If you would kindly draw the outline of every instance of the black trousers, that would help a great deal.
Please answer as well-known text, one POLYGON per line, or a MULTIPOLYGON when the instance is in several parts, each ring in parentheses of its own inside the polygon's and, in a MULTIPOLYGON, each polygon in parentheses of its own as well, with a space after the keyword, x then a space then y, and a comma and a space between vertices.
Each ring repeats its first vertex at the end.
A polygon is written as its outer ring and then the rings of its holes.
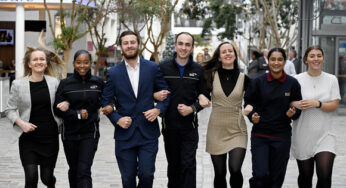
POLYGON ((251 139, 252 166, 252 173, 253 177, 250 180, 250 188, 281 188, 284 181, 287 166, 289 158, 289 154, 291 143, 291 138, 270 138, 266 137, 252 136, 251 139))
POLYGON ((63 140, 63 143, 65 154, 69 167, 68 175, 69 179, 70 188, 92 188, 91 168, 97 147, 99 138, 88 138, 80 140, 63 140))
POLYGON ((168 188, 196 188, 196 152, 198 145, 199 137, 197 128, 195 129, 182 129, 174 130, 164 129, 162 132, 164 137, 164 141, 166 156, 168 163, 168 188))

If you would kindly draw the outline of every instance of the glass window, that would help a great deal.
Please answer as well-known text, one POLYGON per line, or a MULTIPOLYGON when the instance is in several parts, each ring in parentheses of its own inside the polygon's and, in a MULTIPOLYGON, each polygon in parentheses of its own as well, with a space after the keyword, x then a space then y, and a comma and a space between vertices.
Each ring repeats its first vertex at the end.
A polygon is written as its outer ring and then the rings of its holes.
POLYGON ((338 48, 338 76, 339 84, 341 96, 341 102, 342 104, 346 104, 346 38, 341 38, 339 39, 338 48))
POLYGON ((346 16, 324 16, 323 19, 323 24, 346 24, 346 16))
POLYGON ((321 46, 324 52, 324 63, 322 69, 324 71, 331 74, 335 75, 335 37, 318 36, 314 36, 316 37, 313 37, 312 44, 321 46))
POLYGON ((314 0, 313 7, 313 30, 320 30, 322 24, 346 24, 346 0, 314 0))
POLYGON ((322 0, 323 9, 328 10, 346 10, 346 0, 322 0))

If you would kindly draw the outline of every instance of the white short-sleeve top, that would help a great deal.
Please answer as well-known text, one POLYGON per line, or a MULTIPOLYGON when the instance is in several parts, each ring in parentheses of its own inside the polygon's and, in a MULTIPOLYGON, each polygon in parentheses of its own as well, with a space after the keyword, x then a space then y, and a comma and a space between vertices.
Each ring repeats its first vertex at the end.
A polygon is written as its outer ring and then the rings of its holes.
MULTIPOLYGON (((322 151, 327 151, 335 153, 336 139, 335 132, 330 122, 335 114, 335 112, 324 112, 318 108, 311 108, 306 110, 303 110, 299 118, 293 122, 292 137, 292 153, 295 158, 299 160, 305 160, 313 157, 318 153, 322 151)), ((318 100, 322 102, 328 102, 336 99, 341 100, 339 86, 337 78, 333 75, 323 72, 319 76, 313 77, 306 72, 305 72, 295 76, 301 85, 302 99, 309 99, 318 100)))

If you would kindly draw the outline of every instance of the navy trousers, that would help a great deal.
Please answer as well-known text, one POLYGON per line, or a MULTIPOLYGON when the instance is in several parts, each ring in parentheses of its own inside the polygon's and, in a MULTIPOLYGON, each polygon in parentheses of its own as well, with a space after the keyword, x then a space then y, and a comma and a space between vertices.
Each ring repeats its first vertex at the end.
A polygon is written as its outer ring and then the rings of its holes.
POLYGON ((252 136, 251 139, 252 166, 252 173, 253 177, 250 180, 250 188, 281 188, 284 180, 287 166, 288 162, 291 143, 291 137, 285 138, 272 138, 256 136, 252 136))
POLYGON ((80 140, 63 140, 63 144, 66 158, 69 166, 68 176, 69 180, 70 188, 92 188, 91 168, 95 154, 97 149, 99 138, 87 138, 80 140))
POLYGON ((162 131, 164 137, 164 141, 166 156, 168 163, 168 188, 196 188, 196 152, 198 145, 199 136, 198 135, 198 128, 194 129, 182 129, 172 130, 166 129, 162 131))
POLYGON ((123 188, 152 188, 154 176, 155 168, 155 163, 156 157, 158 150, 158 139, 148 139, 142 136, 138 129, 136 129, 133 136, 128 140, 115 140, 115 153, 121 175, 122 180, 123 188), (139 181, 137 186, 136 179, 137 174, 139 181))

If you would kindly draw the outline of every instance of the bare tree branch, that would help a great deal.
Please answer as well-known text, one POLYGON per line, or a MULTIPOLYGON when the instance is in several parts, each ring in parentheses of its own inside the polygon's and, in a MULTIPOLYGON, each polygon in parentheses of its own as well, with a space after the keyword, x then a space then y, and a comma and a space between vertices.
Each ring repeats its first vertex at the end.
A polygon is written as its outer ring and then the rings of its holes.
POLYGON ((54 40, 55 38, 55 31, 53 27, 52 22, 51 15, 47 5, 46 0, 44 0, 44 6, 48 16, 49 23, 49 27, 53 36, 54 40))

